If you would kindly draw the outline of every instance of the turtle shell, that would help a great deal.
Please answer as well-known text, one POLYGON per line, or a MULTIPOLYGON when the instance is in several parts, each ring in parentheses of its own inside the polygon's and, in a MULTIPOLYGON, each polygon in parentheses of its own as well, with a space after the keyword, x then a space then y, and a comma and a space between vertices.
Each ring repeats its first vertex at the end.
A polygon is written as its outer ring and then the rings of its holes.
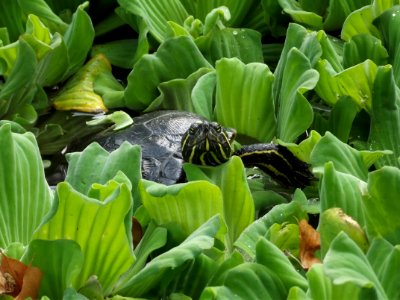
POLYGON ((134 122, 131 126, 106 136, 95 139, 103 148, 110 152, 117 149, 123 142, 127 141, 133 145, 136 144, 141 146, 142 150, 142 178, 165 184, 173 184, 183 177, 182 165, 183 161, 180 147, 182 137, 189 128, 192 123, 204 120, 204 118, 189 112, 177 111, 156 111, 133 118, 134 122))

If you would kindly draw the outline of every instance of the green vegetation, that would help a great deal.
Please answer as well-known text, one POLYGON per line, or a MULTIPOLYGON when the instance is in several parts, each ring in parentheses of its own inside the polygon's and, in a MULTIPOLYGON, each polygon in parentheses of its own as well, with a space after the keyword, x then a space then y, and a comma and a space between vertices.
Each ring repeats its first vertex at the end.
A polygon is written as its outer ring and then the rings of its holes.
POLYGON ((400 299, 400 201, 400 0, 327 0, 323 1, 265 0, 235 1, 150 0, 86 1, 5 0, 0 2, 0 247, 2 254, 0 273, 0 299, 24 295, 45 299, 390 299, 400 299), (47 183, 44 168, 56 164, 55 157, 67 146, 112 125, 115 130, 133 122, 124 110, 137 114, 162 109, 174 109, 191 111, 238 131, 238 141, 276 142, 287 146, 297 156, 310 164, 317 179, 312 186, 294 191, 276 185, 263 175, 248 177, 255 170, 246 170, 239 158, 234 156, 225 164, 210 169, 185 163, 188 182, 167 186, 141 179, 141 147, 126 143, 110 154, 94 142, 81 152, 68 154, 68 176, 53 191, 47 183), (42 279, 35 286, 29 271, 19 274, 11 257, 41 271, 42 279), (14 281, 10 292, 10 275, 14 281))

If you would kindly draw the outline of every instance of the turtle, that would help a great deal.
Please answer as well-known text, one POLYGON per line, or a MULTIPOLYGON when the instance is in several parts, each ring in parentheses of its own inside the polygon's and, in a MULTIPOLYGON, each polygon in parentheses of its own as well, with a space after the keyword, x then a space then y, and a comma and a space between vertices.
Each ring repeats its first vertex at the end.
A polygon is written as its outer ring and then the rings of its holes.
POLYGON ((277 182, 286 187, 298 187, 302 188, 310 184, 313 176, 309 169, 309 165, 299 159, 284 146, 272 143, 259 143, 246 145, 235 151, 232 146, 236 136, 236 131, 230 128, 226 128, 215 122, 209 121, 203 117, 187 111, 169 110, 161 110, 143 114, 133 118, 133 124, 126 128, 103 136, 97 136, 92 141, 99 143, 102 147, 110 152, 117 149, 125 141, 142 146, 142 178, 167 185, 183 181, 185 177, 182 167, 184 162, 207 166, 214 166, 224 163, 233 155, 239 156, 246 167, 257 167, 269 175, 277 182))

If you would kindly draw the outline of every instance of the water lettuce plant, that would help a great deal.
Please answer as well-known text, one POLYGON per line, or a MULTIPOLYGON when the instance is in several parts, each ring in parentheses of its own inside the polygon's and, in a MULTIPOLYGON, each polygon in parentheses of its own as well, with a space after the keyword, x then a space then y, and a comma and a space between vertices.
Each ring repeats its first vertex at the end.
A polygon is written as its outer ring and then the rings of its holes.
POLYGON ((400 228, 398 196, 400 192, 400 53, 398 47, 400 35, 400 4, 398 0, 301 1, 283 0, 221 1, 155 0, 81 1, 19 0, 0 3, 0 257, 0 293, 3 298, 77 299, 399 299, 400 228), (284 145, 310 166, 316 178, 307 188, 294 190, 279 186, 257 170, 245 168, 240 158, 233 156, 224 164, 213 168, 184 164, 187 182, 166 186, 141 177, 141 147, 125 142, 111 154, 95 142, 82 151, 66 154, 68 167, 65 179, 56 186, 49 186, 46 176, 64 153, 63 148, 104 130, 117 130, 132 123, 130 115, 164 109, 188 110, 237 130, 239 143, 274 142, 284 145))

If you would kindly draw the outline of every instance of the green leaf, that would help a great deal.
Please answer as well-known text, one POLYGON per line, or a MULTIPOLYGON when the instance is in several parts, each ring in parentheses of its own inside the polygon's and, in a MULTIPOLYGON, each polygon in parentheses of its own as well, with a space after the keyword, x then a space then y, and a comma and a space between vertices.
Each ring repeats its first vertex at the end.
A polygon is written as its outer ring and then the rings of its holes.
POLYGON ((31 14, 35 15, 40 18, 43 23, 53 32, 58 32, 63 35, 67 29, 67 24, 59 17, 55 11, 53 11, 49 5, 49 1, 41 0, 29 1, 31 0, 19 0, 17 1, 26 15, 31 14))
POLYGON ((179 24, 183 24, 184 20, 189 16, 184 7, 179 0, 167 0, 162 2, 154 0, 136 0, 132 1, 126 0, 118 0, 118 3, 126 10, 133 14, 141 17, 144 21, 149 29, 150 32, 158 42, 164 41, 167 35, 167 21, 172 21, 179 24))
POLYGON ((400 211, 400 203, 397 199, 397 196, 400 191, 400 169, 393 167, 384 167, 380 169, 369 173, 368 182, 368 189, 369 195, 365 198, 363 203, 367 222, 367 232, 370 239, 374 237, 383 237, 393 244, 400 244, 400 219, 397 217, 400 211))
POLYGON ((384 65, 388 63, 388 52, 382 44, 381 40, 371 35, 363 34, 355 36, 348 42, 344 44, 343 62, 343 67, 347 68, 363 62, 368 59, 373 61, 377 65, 384 65))
POLYGON ((59 83, 69 66, 67 47, 63 38, 59 33, 55 33, 52 37, 52 39, 48 46, 51 48, 42 58, 38 63, 37 70, 37 81, 39 85, 44 86, 53 86, 58 83, 59 83))
POLYGON ((213 118, 213 112, 214 108, 213 106, 215 89, 216 87, 216 72, 214 71, 206 74, 199 78, 192 90, 191 96, 192 100, 193 108, 196 113, 210 120, 213 118))
POLYGON ((49 211, 52 199, 52 194, 45 179, 42 161, 36 141, 32 133, 19 134, 11 132, 11 127, 8 123, 0 127, 0 143, 1 147, 0 156, 0 212, 0 248, 5 248, 12 243, 17 242, 26 245, 30 242, 34 232, 41 222, 45 214, 49 211))
POLYGON ((44 240, 33 240, 29 245, 22 259, 23 262, 38 268, 43 272, 44 276, 41 282, 40 289, 40 295, 45 295, 52 299, 62 299, 65 289, 72 286, 80 271, 84 260, 82 253, 79 246, 76 242, 71 240, 60 239, 52 241, 44 240))
POLYGON ((329 1, 329 5, 327 9, 327 14, 325 18, 324 24, 323 28, 327 31, 337 30, 341 28, 345 20, 350 13, 366 5, 370 4, 370 0, 333 0, 329 1))
POLYGON ((83 4, 79 5, 76 11, 73 15, 71 24, 68 27, 64 35, 64 40, 67 48, 69 61, 69 68, 63 76, 63 80, 64 80, 77 71, 82 65, 85 61, 92 45, 94 38, 94 29, 89 15, 83 10, 88 6, 89 2, 84 2, 83 4))
POLYGON ((328 126, 329 126, 329 131, 331 132, 338 138, 345 143, 349 140, 354 119, 356 118, 357 114, 360 110, 359 106, 348 96, 344 96, 339 98, 339 99, 334 105, 332 109, 330 114, 328 126))
POLYGON ((16 41, 21 34, 25 31, 25 26, 26 18, 23 14, 20 6, 19 1, 15 1, 11 2, 0 2, 0 27, 6 27, 8 33, 10 41, 16 41))
POLYGON ((298 224, 288 223, 279 224, 275 223, 268 230, 267 237, 269 242, 273 243, 277 248, 283 252, 288 253, 293 257, 299 258, 299 243, 300 239, 299 228, 298 224))
POLYGON ((138 273, 134 276, 123 281, 115 288, 115 293, 128 296, 139 297, 146 295, 147 292, 155 288, 160 292, 160 284, 163 280, 167 282, 171 280, 171 275, 174 275, 171 271, 181 266, 185 263, 194 259, 206 250, 212 248, 214 244, 214 238, 221 228, 221 220, 219 216, 214 216, 195 231, 180 244, 166 252, 163 253, 153 259, 138 273))
POLYGON ((276 119, 274 113, 275 109, 272 97, 272 85, 274 78, 273 74, 265 64, 257 63, 244 64, 240 60, 235 58, 227 59, 223 58, 217 62, 216 67, 217 80, 215 114, 215 119, 220 123, 227 127, 232 127, 236 129, 238 133, 255 138, 260 141, 267 142, 271 141, 275 135, 276 119))
POLYGON ((95 76, 93 82, 93 89, 94 93, 100 95, 103 100, 106 107, 110 109, 121 107, 124 107, 125 100, 124 97, 124 88, 121 84, 113 75, 111 69, 105 70, 95 76))
POLYGON ((109 195, 102 201, 90 198, 76 191, 66 182, 60 183, 57 187, 57 193, 52 210, 35 234, 34 238, 47 240, 70 239, 78 243, 84 256, 84 260, 81 272, 74 281, 73 285, 76 289, 84 285, 91 275, 96 274, 106 294, 110 293, 115 283, 122 274, 127 271, 134 261, 130 239, 130 227, 125 224, 126 217, 130 212, 132 204, 132 198, 128 187, 124 184, 118 184, 114 181, 110 181, 107 185, 98 188, 100 193, 105 192, 109 195))
POLYGON ((230 251, 233 244, 247 226, 248 226, 254 221, 254 203, 247 183, 245 170, 242 162, 239 157, 233 156, 228 162, 216 167, 202 167, 191 164, 186 164, 183 166, 189 180, 206 180, 215 184, 219 187, 222 193, 223 206, 222 210, 224 219, 228 229, 228 236, 229 238, 226 245, 230 251))
POLYGON ((320 215, 318 227, 321 237, 321 249, 322 257, 324 256, 329 248, 331 243, 336 237, 340 232, 345 232, 361 249, 365 254, 369 246, 369 243, 366 234, 359 224, 352 218, 348 215, 344 213, 342 209, 337 207, 324 210, 320 215))
POLYGON ((264 266, 268 269, 270 273, 276 273, 288 292, 292 286, 297 286, 305 290, 308 286, 307 280, 297 271, 289 260, 287 256, 277 247, 271 242, 264 238, 260 238, 260 239, 256 246, 256 262, 264 266), (279 272, 279 270, 283 272, 279 272))
POLYGON ((348 215, 355 219, 362 227, 365 225, 365 220, 362 203, 363 199, 363 194, 366 189, 366 183, 353 175, 340 172, 336 170, 333 162, 330 161, 325 164, 323 176, 320 187, 320 193, 321 213, 330 208, 339 207, 348 215))
POLYGON ((391 66, 383 66, 378 68, 374 84, 371 115, 371 126, 369 140, 370 149, 381 150, 386 149, 392 151, 392 154, 384 156, 376 162, 377 167, 388 165, 400 167, 400 162, 398 159, 400 155, 400 91, 398 87, 395 83, 395 78, 391 66))
POLYGON ((245 252, 249 257, 254 258, 256 254, 256 245, 259 240, 260 236, 266 237, 269 229, 274 223, 282 224, 286 222, 291 223, 298 223, 298 220, 304 219, 308 219, 307 212, 307 200, 303 192, 298 189, 295 193, 292 201, 289 203, 280 204, 275 206, 266 214, 255 221, 245 229, 236 241, 234 245, 245 252))
MULTIPOLYGON (((288 87, 283 87, 284 74, 288 60, 289 56, 289 52, 294 48, 300 49, 300 50, 308 59, 312 67, 313 67, 320 57, 322 53, 321 45, 318 41, 317 36, 315 32, 310 32, 305 28, 300 25, 294 23, 290 23, 287 29, 286 37, 279 61, 274 73, 275 79, 273 86, 273 97, 277 103, 281 93, 288 87)), ((294 54, 296 60, 305 61, 304 57, 302 58, 298 58, 299 55, 294 54)), ((308 69, 307 63, 303 62, 303 63, 308 69)))
POLYGON ((377 299, 389 299, 372 267, 367 258, 361 250, 346 234, 342 232, 333 240, 330 248, 325 256, 324 263, 325 274, 332 279, 334 285, 338 285, 348 283, 352 283, 363 288, 375 289, 377 299))
POLYGON ((326 162, 331 161, 336 171, 352 175, 364 181, 367 181, 368 168, 378 159, 384 155, 384 152, 374 151, 358 151, 346 144, 342 142, 329 132, 327 132, 320 140, 311 153, 311 163, 314 167, 314 171, 318 173, 323 173, 323 168, 326 162))
POLYGON ((206 74, 213 71, 209 68, 204 67, 199 69, 184 79, 179 78, 164 82, 160 83, 158 87, 161 95, 154 100, 146 110, 146 112, 156 110, 167 110, 169 109, 174 110, 189 111, 194 112, 194 109, 191 96, 191 92, 199 79, 206 74))
MULTIPOLYGON (((11 71, 6 80, 5 84, 1 87, 0 96, 0 115, 3 119, 8 115, 18 112, 20 105, 30 103, 36 91, 36 87, 34 83, 35 77, 35 71, 37 63, 34 51, 25 41, 21 40, 18 43, 15 63, 13 63, 11 71)), ((1 48, 0 50, 0 57, 1 55, 1 48)))
POLYGON ((253 0, 245 1, 227 0, 207 1, 199 1, 181 0, 190 13, 194 15, 201 20, 205 20, 211 11, 215 8, 221 8, 221 6, 224 6, 226 10, 229 10, 230 14, 228 22, 228 26, 237 26, 241 24, 246 21, 247 14, 253 10, 257 7, 257 1, 253 0), (192 4, 188 2, 195 2, 192 4))
POLYGON ((145 232, 139 243, 135 249, 134 248, 134 253, 136 257, 136 260, 131 268, 128 272, 123 275, 123 278, 129 278, 133 276, 139 272, 145 265, 149 258, 149 256, 153 251, 158 249, 162 247, 166 244, 167 240, 167 229, 162 227, 157 227, 152 221, 147 227, 145 232))
MULTIPOLYGON (((150 181, 142 180, 139 185, 139 191, 141 200, 149 215, 158 225, 163 225, 176 224, 184 238, 188 236, 198 228, 205 222, 215 215, 223 213, 223 206, 221 193, 217 186, 204 181, 191 182, 167 186, 150 181)), ((220 234, 219 239, 224 238, 220 234)))
POLYGON ((323 21, 322 20, 322 16, 319 15, 313 12, 307 11, 302 8, 298 1, 290 0, 278 0, 284 12, 290 15, 291 17, 296 23, 300 23, 316 29, 321 29, 323 21))
MULTIPOLYGON (((364 295, 363 293, 367 288, 363 289, 352 282, 348 282, 343 284, 334 284, 332 279, 331 279, 325 274, 324 265, 322 264, 314 264, 310 270, 306 274, 309 284, 309 289, 307 292, 308 299, 324 299, 328 300, 345 299, 372 299, 376 296, 373 292, 373 297, 367 297, 368 294, 364 295)), ((300 297, 301 298, 293 298, 296 299, 304 299, 300 297)))
POLYGON ((101 53, 101 54, 105 55, 112 65, 115 66, 126 69, 131 69, 134 64, 134 54, 137 48, 137 40, 131 39, 125 39, 123 40, 114 40, 107 43, 102 44, 98 44, 92 47, 91 52, 91 56, 94 56, 101 53))
POLYGON ((400 5, 395 5, 381 14, 375 21, 374 24, 379 28, 382 33, 383 38, 383 42, 387 49, 389 54, 389 62, 392 63, 394 76, 397 86, 400 86, 400 50, 396 46, 400 41, 400 32, 398 29, 400 25, 400 15, 399 11, 400 9, 400 5))
POLYGON ((316 68, 320 74, 320 79, 315 89, 318 95, 328 104, 332 106, 343 96, 350 96, 357 104, 360 108, 364 109, 368 112, 371 112, 372 93, 373 83, 374 82, 377 70, 377 65, 371 60, 368 59, 361 63, 346 69, 342 72, 336 73, 325 60, 319 61, 316 66, 316 68))
POLYGON ((287 294, 284 287, 277 274, 269 271, 267 267, 257 263, 244 263, 235 267, 227 272, 223 285, 215 287, 207 287, 200 298, 201 299, 269 299, 285 299, 287 294))
POLYGON ((211 66, 202 55, 190 37, 181 36, 169 39, 162 43, 155 54, 144 55, 135 65, 135 67, 128 77, 128 85, 125 91, 125 99, 127 107, 136 110, 143 110, 154 100, 158 97, 159 93, 156 89, 160 83, 179 78, 186 78, 201 67, 211 68, 211 66))
POLYGON ((200 37, 195 40, 196 44, 205 57, 212 64, 222 58, 233 58, 235 57, 239 59, 244 63, 259 62, 263 62, 263 59, 260 33, 254 30, 243 28, 238 29, 234 28, 220 28, 217 26, 208 33, 204 33, 205 35, 200 37))
MULTIPOLYGON (((93 184, 98 183, 103 184, 112 179, 121 172, 130 180, 126 183, 130 185, 132 195, 136 202, 137 185, 141 177, 141 148, 137 145, 131 145, 125 141, 118 149, 110 153, 103 149, 99 144, 95 143, 90 144, 83 152, 67 154, 67 158, 69 165, 66 178, 66 181, 70 183, 74 189, 86 195, 88 194, 93 184)), ((140 203, 134 203, 136 208, 140 203)))
POLYGON ((133 120, 130 115, 123 111, 116 111, 114 112, 106 115, 100 118, 91 120, 86 122, 87 125, 92 126, 100 125, 105 124, 113 124, 113 130, 116 131, 127 127, 133 124, 133 120))
POLYGON ((396 299, 400 297, 400 292, 396 284, 400 278, 399 274, 397 271, 400 266, 400 249, 399 245, 393 246, 389 242, 382 238, 375 238, 372 242, 371 246, 368 252, 367 256, 379 279, 389 299, 396 299))
POLYGON ((289 51, 285 68, 283 72, 282 86, 279 97, 278 104, 277 125, 278 137, 285 142, 292 142, 301 134, 308 129, 312 122, 313 118, 313 113, 312 108, 308 101, 303 94, 307 91, 313 89, 317 83, 319 76, 317 71, 311 68, 310 62, 304 54, 298 49, 294 48, 289 51))

